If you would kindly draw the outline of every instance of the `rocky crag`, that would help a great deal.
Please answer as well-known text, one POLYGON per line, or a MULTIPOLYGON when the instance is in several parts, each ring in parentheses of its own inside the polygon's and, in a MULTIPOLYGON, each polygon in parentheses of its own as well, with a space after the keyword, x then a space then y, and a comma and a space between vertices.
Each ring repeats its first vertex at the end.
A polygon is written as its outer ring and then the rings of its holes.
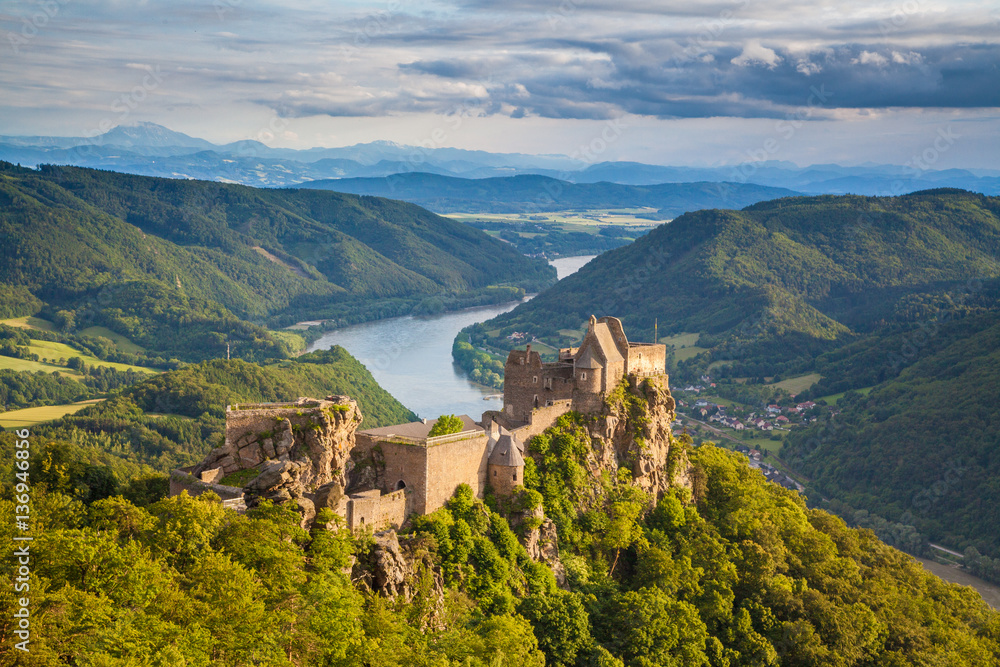
POLYGON ((246 504, 251 507, 265 499, 277 502, 295 502, 302 513, 304 525, 310 521, 319 507, 335 508, 344 496, 351 468, 350 453, 355 445, 355 432, 363 418, 356 401, 347 396, 330 396, 325 400, 301 399, 293 404, 231 406, 228 412, 225 443, 211 452, 192 472, 195 476, 218 469, 224 476, 253 468, 259 473, 244 485, 246 504))
POLYGON ((597 478, 605 471, 616 477, 620 468, 628 469, 638 486, 655 498, 659 498, 673 486, 690 486, 687 459, 680 447, 675 447, 671 427, 676 417, 676 404, 666 384, 666 376, 641 379, 631 376, 607 396, 603 412, 591 415, 586 424, 592 443, 592 453, 587 457, 591 475, 597 478))

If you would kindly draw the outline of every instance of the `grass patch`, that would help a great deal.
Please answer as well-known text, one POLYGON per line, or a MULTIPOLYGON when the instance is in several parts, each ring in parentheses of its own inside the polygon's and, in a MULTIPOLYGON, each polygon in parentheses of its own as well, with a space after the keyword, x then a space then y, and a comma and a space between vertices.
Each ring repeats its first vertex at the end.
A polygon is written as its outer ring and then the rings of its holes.
POLYGON ((7 428, 29 428, 41 423, 58 419, 68 414, 72 414, 104 399, 93 399, 70 404, 34 407, 0 413, 0 426, 7 428))
POLYGON ((804 391, 820 380, 822 377, 818 372, 806 375, 787 379, 767 386, 772 386, 776 388, 784 389, 794 396, 795 395, 804 391))
POLYGON ((38 354, 40 358, 51 359, 68 359, 72 357, 79 357, 89 366, 102 366, 115 368, 119 370, 132 370, 152 374, 158 373, 155 370, 140 366, 104 361, 83 352, 67 344, 49 341, 43 341, 33 340, 28 349, 33 353, 38 354))
POLYGON ((676 348, 683 348, 695 346, 701 335, 700 333, 683 333, 669 337, 660 339, 659 342, 669 346, 673 346, 676 348))
POLYGON ((103 337, 108 339, 115 343, 119 350, 123 352, 137 354, 145 352, 145 348, 133 342, 124 336, 105 327, 99 326, 92 326, 80 331, 81 335, 93 337, 103 337))
MULTIPOLYGON (((843 397, 846 392, 842 392, 835 394, 826 396, 815 399, 816 401, 823 400, 829 405, 837 405, 839 400, 843 397)), ((853 390, 862 395, 868 395, 873 390, 874 386, 869 387, 853 390)))
POLYGON ((258 476, 260 472, 255 468, 247 468, 227 475, 221 479, 218 483, 222 485, 242 488, 250 481, 258 476))
POLYGON ((0 320, 1 323, 14 327, 32 329, 56 333, 57 329, 51 321, 36 317, 22 317, 12 319, 0 320))
MULTIPOLYGON (((545 343, 539 341, 535 341, 530 344, 533 350, 543 354, 553 354, 557 355, 559 350, 545 343)), ((522 350, 526 350, 526 344, 523 344, 516 347, 515 349, 522 350)))
POLYGON ((677 349, 675 351, 675 360, 682 361, 694 357, 703 352, 709 351, 705 348, 694 346, 677 349))
POLYGON ((272 336, 281 341, 287 345, 292 354, 298 354, 304 351, 306 347, 305 339, 302 336, 291 331, 283 330, 285 331, 268 331, 272 336))
POLYGON ((4 356, 0 356, 0 369, 7 369, 15 371, 40 372, 52 373, 57 372, 76 380, 82 379, 83 375, 74 370, 56 364, 46 363, 4 356))

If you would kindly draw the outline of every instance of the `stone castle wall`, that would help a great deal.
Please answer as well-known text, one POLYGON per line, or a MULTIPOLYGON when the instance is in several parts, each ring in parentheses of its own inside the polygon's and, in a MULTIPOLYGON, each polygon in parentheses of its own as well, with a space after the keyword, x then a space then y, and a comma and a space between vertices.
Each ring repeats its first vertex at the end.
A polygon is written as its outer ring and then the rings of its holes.
POLYGON ((353 530, 369 527, 376 531, 392 528, 398 529, 404 521, 407 515, 407 496, 413 494, 408 489, 403 489, 383 495, 378 489, 351 496, 347 503, 346 510, 346 518, 349 529, 353 530))
POLYGON ((484 433, 465 439, 428 446, 426 450, 427 458, 427 475, 426 500, 423 513, 429 513, 443 506, 446 501, 453 496, 457 487, 461 484, 468 484, 476 496, 481 498, 485 490, 487 480, 488 434, 484 433))
POLYGON ((661 374, 665 373, 666 353, 666 345, 658 344, 652 344, 632 343, 629 348, 628 369, 629 373, 645 376, 661 374))

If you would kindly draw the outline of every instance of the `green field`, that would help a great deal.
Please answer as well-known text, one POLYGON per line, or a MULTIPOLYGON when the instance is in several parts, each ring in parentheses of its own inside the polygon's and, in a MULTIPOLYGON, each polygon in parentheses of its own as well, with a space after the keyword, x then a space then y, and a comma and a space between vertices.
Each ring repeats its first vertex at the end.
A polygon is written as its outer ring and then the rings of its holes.
POLYGON ((51 421, 76 412, 103 399, 93 399, 71 404, 34 407, 0 413, 0 426, 7 428, 29 428, 43 422, 51 421))
POLYGON ((820 380, 822 376, 816 373, 815 373, 787 379, 767 386, 771 386, 786 390, 793 396, 804 391, 820 380))
POLYGON ((669 346, 673 346, 676 348, 683 348, 695 346, 701 334, 697 333, 682 333, 669 337, 660 339, 659 342, 669 346))
POLYGON ((704 348, 695 346, 691 346, 678 349, 675 350, 675 359, 678 361, 682 361, 693 357, 703 352, 708 351, 708 348, 704 348))
POLYGON ((145 351, 144 348, 136 344, 127 338, 105 327, 97 326, 92 326, 80 331, 80 334, 93 337, 103 337, 113 341, 121 352, 133 353, 137 354, 145 351))
MULTIPOLYGON (((839 399, 843 397, 845 392, 835 394, 818 398, 815 401, 823 400, 830 405, 837 405, 839 399)), ((863 395, 868 395, 874 387, 868 387, 854 390, 863 395)))
POLYGON ((79 372, 61 365, 40 362, 4 356, 0 356, 0 369, 7 369, 15 371, 40 372, 38 371, 49 373, 58 372, 74 379, 79 379, 83 377, 79 372))
POLYGON ((42 318, 32 317, 22 317, 12 319, 0 320, 0 323, 5 324, 9 326, 21 328, 33 329, 50 332, 56 332, 56 326, 51 322, 42 318))
MULTIPOLYGON (((144 367, 101 360, 63 343, 34 340, 28 348, 33 353, 38 354, 40 359, 68 359, 72 357, 79 357, 89 366, 102 366, 115 368, 119 370, 131 370, 153 374, 157 371, 144 367)), ((57 366, 52 370, 67 370, 63 367, 57 366)), ((52 372, 48 368, 42 368, 38 369, 52 372)))

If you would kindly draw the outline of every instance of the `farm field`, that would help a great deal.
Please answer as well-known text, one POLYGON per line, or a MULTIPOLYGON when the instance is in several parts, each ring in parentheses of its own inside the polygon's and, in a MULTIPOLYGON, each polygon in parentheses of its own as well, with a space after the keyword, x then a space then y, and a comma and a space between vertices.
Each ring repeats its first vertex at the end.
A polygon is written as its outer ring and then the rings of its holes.
POLYGON ((822 378, 821 374, 815 373, 787 379, 768 385, 788 391, 793 396, 806 390, 822 378))
MULTIPOLYGON (((127 370, 149 373, 156 373, 154 370, 144 367, 127 364, 105 361, 84 353, 66 344, 57 342, 33 340, 28 349, 43 359, 68 359, 72 357, 80 357, 87 365, 112 367, 122 371, 127 370)), ((60 366, 55 366, 55 369, 65 369, 60 366)))
POLYGON ((0 320, 0 323, 14 327, 32 329, 50 332, 56 332, 56 327, 52 322, 38 317, 22 317, 3 320, 0 320))
POLYGON ((133 342, 127 338, 105 327, 99 326, 93 326, 79 331, 82 335, 94 337, 103 337, 113 341, 121 352, 134 353, 140 353, 145 351, 145 348, 133 342))
MULTIPOLYGON (((650 228, 666 222, 640 216, 656 214, 656 209, 648 207, 630 209, 609 209, 573 210, 524 214, 455 213, 444 216, 463 222, 478 220, 517 223, 537 223, 551 225, 568 225, 574 227, 592 227, 594 234, 600 226, 619 226, 635 228, 650 228)), ((573 229, 573 231, 585 231, 578 229, 573 229)))
POLYGON ((29 428, 41 423, 58 419, 68 414, 72 414, 104 399, 93 399, 70 404, 34 407, 0 413, 0 426, 7 428, 29 428))

